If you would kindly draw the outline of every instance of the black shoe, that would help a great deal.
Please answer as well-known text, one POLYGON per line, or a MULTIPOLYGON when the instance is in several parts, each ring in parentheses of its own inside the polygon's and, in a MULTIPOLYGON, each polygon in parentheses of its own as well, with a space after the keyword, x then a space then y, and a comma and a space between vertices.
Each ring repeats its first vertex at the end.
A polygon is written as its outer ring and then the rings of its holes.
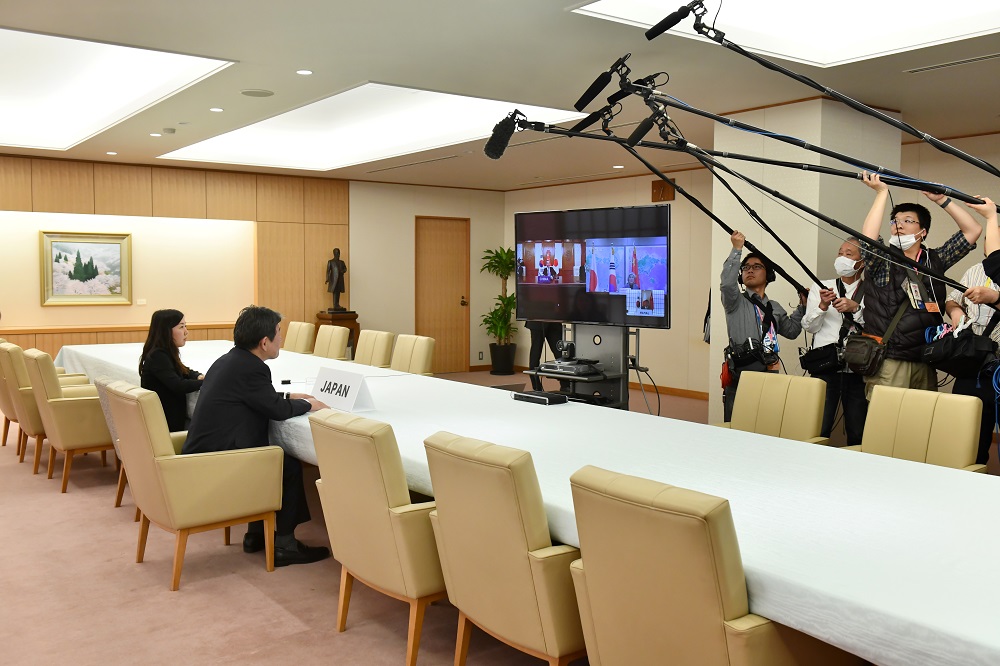
POLYGON ((274 563, 275 567, 279 567, 297 564, 304 564, 316 562, 330 557, 330 550, 324 546, 313 547, 296 540, 294 548, 281 548, 275 547, 274 558, 274 563))
POLYGON ((246 553, 255 553, 265 549, 265 538, 263 534, 249 533, 249 532, 244 536, 243 543, 243 551, 246 553))

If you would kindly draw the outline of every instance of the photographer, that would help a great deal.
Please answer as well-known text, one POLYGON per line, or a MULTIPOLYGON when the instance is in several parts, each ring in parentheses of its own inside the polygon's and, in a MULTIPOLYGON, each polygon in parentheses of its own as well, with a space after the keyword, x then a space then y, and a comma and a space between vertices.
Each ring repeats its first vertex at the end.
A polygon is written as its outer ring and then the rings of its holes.
POLYGON ((823 437, 830 437, 839 404, 843 404, 846 436, 848 445, 857 445, 861 443, 868 408, 863 377, 848 370, 841 361, 844 341, 848 335, 859 332, 863 321, 864 284, 859 275, 864 268, 857 238, 849 238, 841 246, 833 266, 839 277, 835 280, 823 280, 825 288, 811 287, 804 316, 801 322, 802 328, 813 335, 812 350, 800 358, 800 364, 813 376, 826 382, 826 399, 821 433, 823 437))
POLYGON ((733 250, 724 262, 721 277, 720 293, 725 312, 730 345, 726 352, 730 380, 723 387, 725 421, 730 422, 740 374, 745 371, 777 371, 779 364, 777 335, 792 339, 799 336, 801 329, 800 323, 805 311, 805 294, 800 294, 800 304, 790 316, 780 304, 769 300, 765 293, 766 285, 775 279, 773 269, 765 258, 753 252, 740 262, 745 240, 745 235, 735 230, 731 236, 733 250))

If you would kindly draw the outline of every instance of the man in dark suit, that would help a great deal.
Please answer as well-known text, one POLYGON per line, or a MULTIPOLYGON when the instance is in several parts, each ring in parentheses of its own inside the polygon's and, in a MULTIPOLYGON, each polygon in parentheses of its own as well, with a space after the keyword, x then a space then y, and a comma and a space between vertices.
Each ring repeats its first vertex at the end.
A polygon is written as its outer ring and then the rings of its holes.
MULTIPOLYGON (((326 407, 323 403, 306 394, 282 394, 273 389, 270 370, 264 361, 278 357, 281 348, 280 314, 265 307, 249 306, 242 310, 234 326, 234 348, 214 363, 206 375, 183 449, 184 454, 250 448, 268 445, 269 420, 283 420, 326 407)), ((304 490, 301 462, 285 452, 283 464, 282 507, 276 514, 275 566, 314 562, 328 557, 330 553, 326 547, 309 547, 294 538, 294 527, 311 519, 304 490)), ((258 552, 264 548, 263 521, 250 523, 243 545, 245 553, 258 552)))

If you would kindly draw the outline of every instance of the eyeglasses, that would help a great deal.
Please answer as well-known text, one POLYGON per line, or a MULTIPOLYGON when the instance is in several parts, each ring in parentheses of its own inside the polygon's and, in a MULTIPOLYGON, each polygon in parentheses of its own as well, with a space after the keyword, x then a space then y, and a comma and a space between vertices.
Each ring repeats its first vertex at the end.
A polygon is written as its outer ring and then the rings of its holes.
POLYGON ((747 272, 761 270, 765 270, 765 266, 761 264, 749 264, 742 267, 741 270, 743 272, 747 272))
POLYGON ((908 219, 904 218, 904 219, 895 220, 895 219, 891 220, 891 224, 895 225, 910 224, 919 224, 919 221, 915 219, 908 219))

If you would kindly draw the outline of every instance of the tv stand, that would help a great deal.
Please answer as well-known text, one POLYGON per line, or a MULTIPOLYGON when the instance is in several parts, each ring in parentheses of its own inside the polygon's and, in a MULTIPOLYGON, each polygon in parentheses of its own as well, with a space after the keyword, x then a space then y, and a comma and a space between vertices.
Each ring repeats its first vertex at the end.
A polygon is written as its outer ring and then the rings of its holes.
POLYGON ((628 410, 628 331, 627 327, 596 325, 572 324, 564 326, 564 339, 571 338, 575 345, 577 357, 596 360, 600 362, 603 371, 595 374, 582 375, 534 370, 524 371, 528 375, 558 379, 568 385, 568 390, 560 391, 568 396, 571 401, 584 402, 628 410))

